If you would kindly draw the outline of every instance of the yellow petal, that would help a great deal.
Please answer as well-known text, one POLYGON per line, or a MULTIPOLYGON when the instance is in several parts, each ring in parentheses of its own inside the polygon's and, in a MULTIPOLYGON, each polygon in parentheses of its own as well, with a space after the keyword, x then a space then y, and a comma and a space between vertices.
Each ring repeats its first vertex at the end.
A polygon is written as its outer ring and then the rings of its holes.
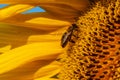
POLYGON ((60 63, 56 62, 54 62, 50 64, 39 69, 35 74, 35 80, 49 80, 51 77, 51 80, 54 79, 53 76, 58 74, 60 70, 60 63))
POLYGON ((52 19, 41 17, 33 18, 29 20, 24 20, 28 18, 25 17, 25 19, 23 18, 19 19, 21 18, 13 17, 15 18, 12 18, 0 21, 2 22, 14 25, 17 25, 27 27, 37 29, 48 31, 51 31, 56 30, 65 26, 71 25, 70 24, 70 23, 66 21, 64 21, 52 19))
POLYGON ((59 80, 59 79, 47 78, 46 77, 44 78, 40 79, 42 78, 34 79, 37 80, 59 80))
POLYGON ((1 54, 10 50, 11 49, 11 45, 7 45, 1 48, 0 49, 0 54, 1 54))
POLYGON ((16 5, 11 5, 4 8, 0 10, 0 20, 7 18, 22 12, 32 8, 35 6, 23 4, 18 4, 16 5))
POLYGON ((39 12, 35 13, 23 14, 19 14, 12 16, 14 17, 7 18, 10 20, 14 21, 20 19, 18 20, 23 22, 27 20, 28 20, 39 17, 47 18, 51 19, 60 20, 71 22, 76 21, 74 20, 75 16, 74 15, 68 16, 59 15, 58 17, 56 14, 56 16, 52 14, 51 14, 48 12, 39 12), (22 16, 22 20, 21 18, 22 16))
POLYGON ((0 80, 9 80, 7 79, 12 80, 33 80, 34 79, 34 75, 37 70, 42 67, 49 64, 49 63, 53 61, 54 60, 34 60, 36 61, 29 62, 23 65, 21 65, 18 67, 5 73, 1 74, 0 75, 0 80))
POLYGON ((35 59, 40 60, 45 60, 53 57, 54 59, 56 55, 56 58, 59 54, 60 52, 61 54, 62 50, 61 46, 60 46, 58 41, 55 42, 55 41, 52 42, 48 42, 36 43, 23 46, 13 49, 1 55, 0 56, 0 74, 4 73, 5 72, 9 71, 17 67, 30 61, 37 60, 35 59))
POLYGON ((2 1, 4 0, 0 0, 0 3, 5 3, 16 4, 20 3, 18 4, 27 4, 34 5, 38 6, 38 5, 42 7, 44 9, 49 13, 52 15, 59 17, 58 15, 67 16, 72 16, 77 17, 81 15, 81 11, 82 11, 86 10, 89 4, 89 0, 69 0, 71 1, 65 0, 26 0, 28 1, 20 0, 15 0, 17 1, 9 0, 10 1, 6 0, 2 1))
MULTIPOLYGON (((64 4, 70 6, 71 6, 76 9, 81 10, 81 8, 86 7, 86 6, 88 2, 88 0, 69 0, 71 1, 65 0, 25 0, 27 1, 21 0, 15 0, 17 1, 11 0, 0 0, 0 3, 9 4, 34 4, 38 5, 38 4, 42 5, 46 5, 51 4, 49 5, 53 4, 51 5, 58 4, 59 7, 59 4, 64 4)), ((49 10, 50 10, 50 9, 49 8, 49 10)))
POLYGON ((61 38, 62 35, 60 34, 49 34, 47 35, 31 35, 28 39, 27 44, 33 43, 36 42, 41 42, 54 41, 58 41, 59 42, 61 38))
POLYGON ((54 13, 54 16, 62 15, 63 16, 73 16, 74 14, 74 17, 77 17, 81 15, 81 13, 80 12, 85 10, 88 6, 88 0, 69 0, 71 1, 65 0, 55 0, 51 2, 50 1, 46 2, 45 1, 41 1, 41 4, 39 4, 40 6, 41 7, 46 10, 46 12, 52 13, 50 14, 53 15, 54 13))
POLYGON ((58 79, 48 77, 50 76, 46 76, 44 77, 33 79, 36 80, 60 80, 58 79))
POLYGON ((66 26, 64 27, 59 29, 50 33, 50 35, 63 35, 66 31, 68 28, 69 27, 71 26, 66 26))
MULTIPOLYGON (((65 27, 63 26, 69 25, 69 23, 64 21, 56 20, 45 18, 38 18, 40 17, 36 18, 26 21, 26 23, 35 24, 37 24, 42 26, 44 26, 39 29, 45 30, 46 28, 49 29, 57 27, 58 28, 65 27), (47 22, 47 26, 46 24, 47 22)), ((38 28, 39 28, 39 27, 38 26, 38 28)))
POLYGON ((6 24, 0 23, 0 48, 2 48, 8 45, 12 46, 10 47, 13 48, 24 45, 27 43, 28 43, 28 38, 33 35, 40 35, 49 33, 41 30, 40 30, 25 28, 26 27, 13 26, 6 24))

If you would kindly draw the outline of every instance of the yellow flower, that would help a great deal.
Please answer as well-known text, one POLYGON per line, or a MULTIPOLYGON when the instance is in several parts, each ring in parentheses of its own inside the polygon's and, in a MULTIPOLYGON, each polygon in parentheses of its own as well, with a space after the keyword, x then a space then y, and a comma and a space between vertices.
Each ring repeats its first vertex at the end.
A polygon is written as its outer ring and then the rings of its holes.
POLYGON ((120 58, 119 60, 120 54, 120 0, 62 0, 26 0, 28 1, 22 0, 0 0, 0 3, 6 3, 10 5, 0 10, 0 54, 0 80, 120 80, 120 58), (66 47, 62 48, 60 44, 61 40, 61 37, 68 27, 75 23, 78 27, 74 29, 66 47), (37 6, 42 7, 46 12, 35 13, 23 14, 21 13, 37 6))
POLYGON ((6 7, 1 9, 0 10, 0 54, 0 80, 56 80, 59 78, 55 78, 60 71, 61 65, 61 63, 60 63, 55 60, 60 54, 64 52, 63 48, 61 48, 60 43, 60 41, 61 37, 66 29, 66 27, 70 26, 74 19, 75 18, 81 15, 80 13, 84 11, 88 5, 88 1, 76 0, 70 0, 72 1, 64 0, 26 0, 28 1, 20 0, 0 0, 1 5, 2 4, 11 4, 6 7), (46 10, 46 12, 36 13, 24 14, 20 14, 25 11, 33 8, 37 6, 39 6, 46 10))

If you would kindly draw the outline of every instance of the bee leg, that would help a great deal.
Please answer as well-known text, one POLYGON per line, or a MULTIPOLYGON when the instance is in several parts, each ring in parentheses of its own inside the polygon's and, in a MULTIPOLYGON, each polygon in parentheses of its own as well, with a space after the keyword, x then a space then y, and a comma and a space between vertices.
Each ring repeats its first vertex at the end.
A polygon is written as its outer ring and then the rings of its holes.
POLYGON ((75 38, 79 38, 78 35, 73 35, 75 34, 71 35, 75 37, 75 38))
POLYGON ((74 42, 71 38, 69 41, 73 43, 75 43, 75 40, 74 42))

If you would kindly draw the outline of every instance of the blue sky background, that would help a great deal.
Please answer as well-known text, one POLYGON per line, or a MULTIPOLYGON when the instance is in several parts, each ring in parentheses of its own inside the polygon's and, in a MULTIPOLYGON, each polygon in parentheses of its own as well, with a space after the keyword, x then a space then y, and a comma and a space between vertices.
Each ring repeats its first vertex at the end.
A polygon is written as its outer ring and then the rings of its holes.
MULTIPOLYGON (((25 14, 35 12, 45 12, 45 10, 39 7, 35 7, 35 8, 29 10, 22 13, 23 14, 25 14)), ((2 8, 6 6, 8 6, 8 4, 0 4, 0 8, 2 8)))

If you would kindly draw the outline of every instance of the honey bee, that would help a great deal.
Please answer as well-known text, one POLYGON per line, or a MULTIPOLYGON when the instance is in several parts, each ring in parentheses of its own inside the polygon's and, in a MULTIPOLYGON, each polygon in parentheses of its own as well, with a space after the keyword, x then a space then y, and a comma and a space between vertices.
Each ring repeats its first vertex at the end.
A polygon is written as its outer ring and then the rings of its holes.
POLYGON ((63 49, 67 44, 70 40, 71 42, 71 36, 73 35, 73 31, 79 27, 75 24, 72 24, 72 27, 71 25, 63 35, 61 39, 61 45, 63 49))

